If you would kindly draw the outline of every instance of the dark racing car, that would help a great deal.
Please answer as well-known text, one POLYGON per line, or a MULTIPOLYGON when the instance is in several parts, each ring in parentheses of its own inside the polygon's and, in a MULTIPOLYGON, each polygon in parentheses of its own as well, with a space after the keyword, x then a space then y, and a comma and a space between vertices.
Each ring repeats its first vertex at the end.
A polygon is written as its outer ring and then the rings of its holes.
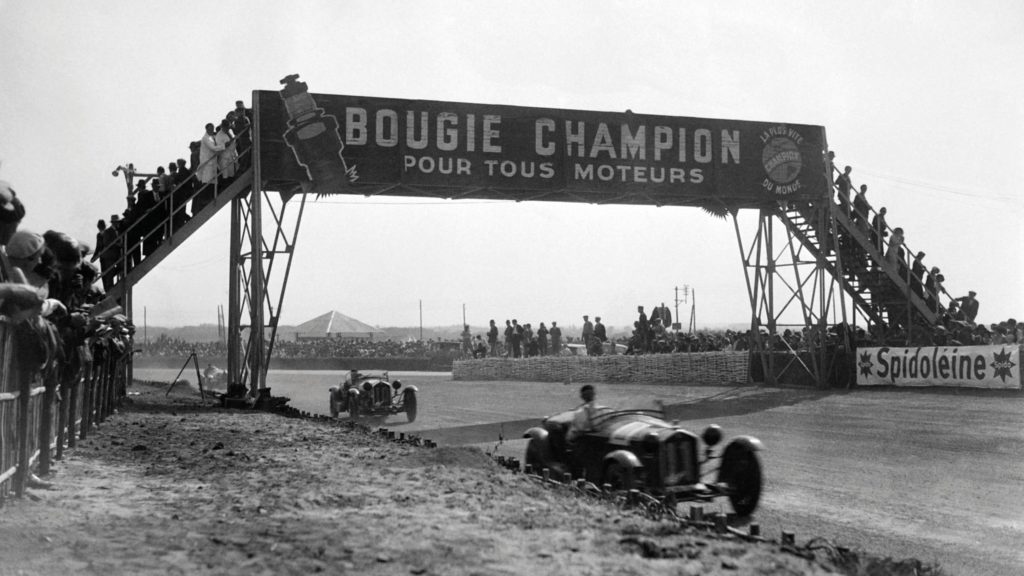
POLYGON ((380 375, 370 375, 351 370, 341 386, 330 387, 330 415, 336 418, 340 413, 347 412, 353 418, 364 416, 375 416, 405 413, 409 422, 415 421, 417 413, 417 388, 411 385, 403 387, 399 380, 390 380, 387 371, 380 375))
POLYGON ((762 470, 757 454, 762 448, 760 441, 750 436, 733 438, 716 457, 713 449, 722 439, 721 429, 715 425, 708 427, 700 437, 664 420, 661 412, 649 410, 614 410, 597 407, 587 427, 571 443, 566 439, 577 411, 568 411, 543 419, 541 426, 528 429, 523 436, 529 438, 524 461, 538 472, 546 468, 559 477, 568 472, 575 478, 582 478, 599 486, 607 484, 618 490, 636 489, 676 501, 708 501, 718 497, 727 497, 734 511, 741 516, 748 516, 757 508, 762 486, 762 470), (719 467, 712 470, 701 470, 716 459, 719 467), (713 482, 702 478, 717 470, 717 476, 713 482))

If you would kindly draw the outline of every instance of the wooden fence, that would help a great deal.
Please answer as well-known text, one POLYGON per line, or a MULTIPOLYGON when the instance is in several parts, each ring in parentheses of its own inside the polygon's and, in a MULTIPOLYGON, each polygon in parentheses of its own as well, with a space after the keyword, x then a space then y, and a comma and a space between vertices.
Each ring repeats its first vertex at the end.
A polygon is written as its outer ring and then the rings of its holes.
POLYGON ((90 349, 81 351, 81 367, 72 369, 70 362, 42 376, 38 366, 25 365, 25 355, 20 353, 24 338, 16 331, 14 322, 0 315, 0 500, 13 495, 21 497, 33 468, 40 475, 46 476, 53 460, 62 458, 65 447, 74 448, 77 439, 85 439, 93 427, 107 418, 125 392, 127 355, 119 352, 104 339, 90 340, 90 349))
POLYGON ((749 352, 713 352, 631 355, 585 356, 548 356, 517 359, 493 358, 455 361, 453 367, 453 380, 513 380, 551 382, 584 382, 682 384, 718 384, 725 385, 749 382, 749 352))

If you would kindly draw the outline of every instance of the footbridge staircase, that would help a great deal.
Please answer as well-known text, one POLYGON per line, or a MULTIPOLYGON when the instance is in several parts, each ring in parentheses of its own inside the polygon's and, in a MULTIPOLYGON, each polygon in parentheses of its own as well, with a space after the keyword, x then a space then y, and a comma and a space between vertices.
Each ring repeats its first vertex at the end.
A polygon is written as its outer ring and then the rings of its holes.
POLYGON ((933 291, 922 279, 923 263, 919 263, 917 275, 913 263, 914 253, 905 243, 893 243, 894 231, 870 206, 863 206, 860 213, 850 208, 854 203, 835 185, 830 195, 815 202, 779 202, 761 208, 758 232, 749 243, 744 241, 738 221, 736 232, 746 273, 753 314, 753 326, 767 382, 784 381, 786 371, 799 367, 821 385, 846 368, 837 368, 834 351, 852 349, 858 329, 896 345, 908 345, 923 338, 943 322, 943 313, 951 299, 940 287, 933 291), (795 349, 780 335, 788 328, 799 332, 811 326, 805 349, 795 349), (795 308, 803 313, 797 322, 781 320, 795 308), (837 331, 836 325, 848 327, 837 331))
POLYGON ((283 193, 272 194, 254 185, 258 175, 250 160, 252 151, 248 148, 239 152, 237 173, 233 177, 216 179, 209 183, 200 182, 196 175, 201 166, 161 198, 158 204, 131 216, 118 231, 116 239, 96 252, 97 259, 101 264, 101 276, 107 276, 109 285, 105 299, 96 307, 97 311, 121 308, 131 314, 133 289, 222 209, 228 208, 231 214, 231 227, 228 332, 229 381, 254 391, 265 386, 265 376, 274 343, 293 253, 305 205, 306 194, 283 193), (264 219, 273 233, 264 234, 264 219), (250 326, 264 326, 263 330, 251 331, 250 326))

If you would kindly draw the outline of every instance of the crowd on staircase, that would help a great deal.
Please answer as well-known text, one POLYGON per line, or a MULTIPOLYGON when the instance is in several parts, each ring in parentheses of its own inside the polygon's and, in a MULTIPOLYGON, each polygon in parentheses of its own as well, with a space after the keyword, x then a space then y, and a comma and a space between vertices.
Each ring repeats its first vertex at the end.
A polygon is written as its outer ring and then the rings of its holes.
MULTIPOLYGON (((938 266, 925 266, 925 252, 919 251, 909 258, 905 231, 899 227, 891 228, 887 222, 887 207, 881 207, 875 212, 867 198, 868 185, 862 184, 855 193, 851 176, 852 166, 845 166, 841 173, 833 164, 833 169, 838 175, 835 179, 837 223, 831 236, 842 260, 842 268, 847 279, 863 289, 870 298, 870 303, 885 321, 872 324, 860 338, 868 343, 886 343, 892 345, 963 345, 993 343, 1024 343, 1023 327, 1011 318, 988 327, 978 321, 979 304, 976 292, 970 290, 967 296, 953 297, 944 287, 945 277, 938 266)), ((834 160, 834 154, 829 152, 829 161, 834 160)))
POLYGON ((248 167, 251 148, 251 112, 240 99, 219 124, 208 123, 201 138, 189 144, 190 159, 179 158, 157 168, 154 173, 144 173, 136 170, 133 164, 118 166, 113 175, 123 173, 128 186, 127 205, 122 214, 111 215, 109 223, 101 219, 97 223, 96 249, 91 261, 99 260, 104 290, 110 290, 122 277, 207 206, 215 201, 217 193, 231 184, 238 173, 248 167))

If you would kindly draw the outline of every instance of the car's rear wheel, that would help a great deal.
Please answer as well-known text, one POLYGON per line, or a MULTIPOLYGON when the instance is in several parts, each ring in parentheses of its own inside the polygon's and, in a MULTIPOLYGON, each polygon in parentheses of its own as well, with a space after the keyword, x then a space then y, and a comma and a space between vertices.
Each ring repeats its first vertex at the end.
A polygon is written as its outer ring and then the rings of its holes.
POLYGON ((604 483, 610 484, 613 490, 630 490, 636 487, 635 471, 632 467, 624 465, 617 461, 612 460, 606 465, 604 479, 604 483))
POLYGON ((414 422, 417 416, 417 399, 415 390, 407 388, 403 393, 403 406, 409 422, 414 422))
POLYGON ((718 481, 726 486, 729 499, 733 509, 737 515, 744 517, 752 514, 758 504, 762 488, 762 469, 758 458, 754 449, 745 444, 733 442, 727 447, 722 456, 722 464, 719 472, 718 481))

